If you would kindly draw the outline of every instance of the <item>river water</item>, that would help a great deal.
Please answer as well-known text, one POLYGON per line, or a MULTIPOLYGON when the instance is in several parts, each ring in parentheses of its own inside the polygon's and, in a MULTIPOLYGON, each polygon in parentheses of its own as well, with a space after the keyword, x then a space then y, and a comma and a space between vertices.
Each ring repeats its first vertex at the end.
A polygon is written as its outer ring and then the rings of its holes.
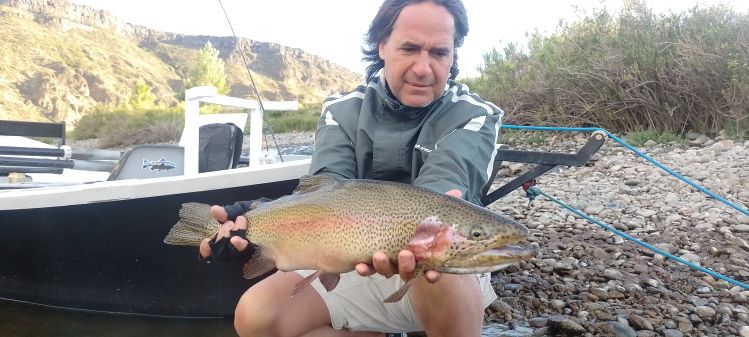
MULTIPOLYGON (((206 336, 219 337, 235 336, 232 319, 196 319, 192 320, 161 318, 119 316, 59 309, 21 303, 0 300, 0 336, 5 337, 146 337, 154 336, 165 337, 202 337, 206 336)), ((519 327, 513 330, 508 330, 506 326, 498 324, 489 324, 484 326, 482 337, 524 337, 531 336, 533 331, 529 328, 519 327)))
POLYGON ((233 327, 233 322, 229 319, 198 319, 194 320, 144 317, 136 316, 119 316, 76 311, 59 309, 7 301, 0 301, 0 337, 25 337, 29 336, 40 337, 86 337, 90 336, 115 337, 144 337, 157 336, 161 337, 222 336, 236 336, 233 327))

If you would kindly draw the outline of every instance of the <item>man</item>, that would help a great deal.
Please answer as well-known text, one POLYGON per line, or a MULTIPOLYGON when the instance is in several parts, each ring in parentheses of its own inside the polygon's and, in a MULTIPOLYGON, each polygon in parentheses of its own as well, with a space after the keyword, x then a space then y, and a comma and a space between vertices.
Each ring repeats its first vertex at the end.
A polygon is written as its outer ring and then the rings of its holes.
MULTIPOLYGON (((385 0, 368 31, 365 59, 373 63, 367 68, 367 83, 346 94, 335 95, 325 100, 316 136, 316 150, 311 163, 310 174, 330 175, 342 178, 366 178, 410 183, 478 203, 495 155, 495 146, 502 110, 469 92, 465 86, 452 82, 457 73, 455 52, 469 31, 464 7, 460 0, 385 0)), ((448 336, 480 336, 484 310, 496 297, 487 275, 450 275, 429 271, 413 285, 404 299, 395 304, 384 304, 381 300, 404 284, 400 277, 391 277, 396 271, 405 279, 414 272, 415 260, 411 251, 401 251, 397 266, 392 265, 383 253, 374 253, 372 265, 359 264, 356 271, 341 275, 341 280, 333 291, 327 292, 317 280, 291 298, 289 293, 299 281, 311 272, 277 272, 250 288, 239 301, 235 315, 235 327, 241 336, 384 336, 383 332, 425 331, 429 337, 448 336)), ((229 242, 239 251, 245 250, 249 243, 240 237, 231 235, 229 231, 246 228, 247 220, 241 216, 230 222, 224 207, 213 206, 214 217, 225 223, 216 238, 230 238, 229 242)), ((206 238, 201 245, 201 256, 211 256, 210 240, 206 238)))

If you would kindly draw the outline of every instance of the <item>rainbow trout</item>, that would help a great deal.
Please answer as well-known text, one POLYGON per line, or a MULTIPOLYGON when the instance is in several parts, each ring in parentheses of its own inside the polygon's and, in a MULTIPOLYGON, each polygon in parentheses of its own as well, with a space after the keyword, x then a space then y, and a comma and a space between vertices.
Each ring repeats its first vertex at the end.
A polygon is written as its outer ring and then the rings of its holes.
MULTIPOLYGON (((299 185, 292 194, 272 201, 257 204, 244 215, 248 220, 247 239, 258 247, 245 267, 245 278, 259 277, 275 268, 282 271, 307 270, 318 271, 298 283, 293 294, 319 277, 328 290, 334 289, 339 274, 352 271, 357 263, 371 263, 372 254, 382 250, 396 263, 398 252, 406 248, 414 253, 418 265, 414 279, 425 270, 432 269, 442 272, 460 274, 490 272, 535 257, 539 249, 537 244, 518 246, 510 245, 527 239, 528 229, 516 221, 461 199, 407 184, 360 179, 344 180, 319 175, 301 177, 299 185)), ((186 203, 180 209, 180 219, 164 240, 168 244, 198 246, 203 239, 217 235, 220 223, 211 217, 209 204, 186 203)), ((400 300, 412 283, 412 279, 385 301, 392 302, 400 300)))

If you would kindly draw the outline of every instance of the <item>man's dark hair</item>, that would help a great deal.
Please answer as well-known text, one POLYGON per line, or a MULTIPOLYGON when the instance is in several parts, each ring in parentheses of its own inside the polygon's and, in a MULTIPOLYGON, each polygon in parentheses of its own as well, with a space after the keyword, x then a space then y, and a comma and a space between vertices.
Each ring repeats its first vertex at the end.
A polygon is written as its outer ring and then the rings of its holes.
POLYGON ((372 21, 365 37, 366 46, 362 48, 363 56, 363 60, 370 63, 366 69, 367 80, 369 80, 374 76, 376 72, 384 67, 384 62, 379 56, 379 44, 390 36, 393 30, 394 25, 403 8, 409 5, 425 2, 431 2, 443 7, 452 15, 455 24, 454 45, 453 55, 454 55, 453 63, 450 70, 450 78, 455 79, 459 72, 457 64, 457 48, 463 44, 464 39, 468 32, 468 21, 465 8, 461 0, 386 0, 381 6, 375 17, 372 21))

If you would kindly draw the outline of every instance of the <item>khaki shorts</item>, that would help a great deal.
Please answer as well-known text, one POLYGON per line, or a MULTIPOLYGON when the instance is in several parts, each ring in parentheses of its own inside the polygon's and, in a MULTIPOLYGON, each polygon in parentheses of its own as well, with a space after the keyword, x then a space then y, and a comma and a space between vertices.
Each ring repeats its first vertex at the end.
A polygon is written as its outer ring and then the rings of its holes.
MULTIPOLYGON (((318 279, 311 284, 325 302, 330 314, 332 327, 336 329, 346 329, 354 331, 401 332, 422 331, 423 329, 413 309, 410 296, 405 296, 401 301, 394 303, 383 303, 384 299, 401 287, 404 283, 398 275, 388 278, 378 274, 363 278, 354 271, 340 275, 341 279, 333 291, 327 292, 318 279)), ((479 285, 484 297, 484 307, 488 307, 497 297, 490 283, 490 274, 478 274, 479 285)), ((295 271, 304 277, 311 275, 314 271, 295 271)))

